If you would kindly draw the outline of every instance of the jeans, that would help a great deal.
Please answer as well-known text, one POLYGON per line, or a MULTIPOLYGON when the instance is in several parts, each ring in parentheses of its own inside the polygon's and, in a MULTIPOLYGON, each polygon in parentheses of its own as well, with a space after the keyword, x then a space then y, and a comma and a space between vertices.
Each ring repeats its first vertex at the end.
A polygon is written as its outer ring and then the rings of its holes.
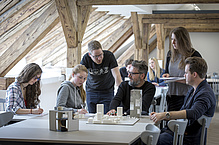
POLYGON ((164 133, 161 133, 158 140, 157 145, 173 145, 173 136, 170 134, 166 132, 162 132, 164 133))
POLYGON ((96 105, 99 104, 104 104, 104 114, 106 114, 109 110, 109 106, 111 101, 114 96, 114 92, 106 92, 108 93, 100 92, 86 92, 86 99, 89 113, 96 113, 96 105))

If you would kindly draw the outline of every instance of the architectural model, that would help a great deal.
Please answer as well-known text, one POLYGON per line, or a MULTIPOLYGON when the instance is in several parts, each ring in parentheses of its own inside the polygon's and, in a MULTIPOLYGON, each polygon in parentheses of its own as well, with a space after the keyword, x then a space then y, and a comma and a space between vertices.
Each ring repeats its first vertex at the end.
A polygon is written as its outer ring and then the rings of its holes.
POLYGON ((123 107, 117 107, 117 114, 114 116, 104 115, 104 104, 97 104, 96 109, 97 111, 94 117, 90 117, 88 118, 88 122, 86 123, 93 124, 110 124, 127 125, 133 125, 140 119, 133 117, 127 116, 123 116, 123 107))

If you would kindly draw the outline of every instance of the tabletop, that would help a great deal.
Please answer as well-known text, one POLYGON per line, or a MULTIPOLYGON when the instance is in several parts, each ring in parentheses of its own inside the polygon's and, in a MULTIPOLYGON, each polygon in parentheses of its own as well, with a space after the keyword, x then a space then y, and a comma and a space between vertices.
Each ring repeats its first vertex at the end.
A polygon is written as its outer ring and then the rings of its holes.
POLYGON ((0 142, 3 141, 9 142, 13 141, 24 142, 32 142, 55 143, 61 143, 84 144, 131 144, 137 140, 140 136, 141 132, 145 130, 145 126, 149 123, 153 123, 149 119, 149 117, 144 117, 139 120, 136 124, 132 126, 120 125, 114 125, 92 124, 87 124, 87 119, 79 119, 79 131, 64 132, 52 131, 49 130, 49 125, 48 114, 43 116, 38 116, 31 118, 0 128, 0 142))

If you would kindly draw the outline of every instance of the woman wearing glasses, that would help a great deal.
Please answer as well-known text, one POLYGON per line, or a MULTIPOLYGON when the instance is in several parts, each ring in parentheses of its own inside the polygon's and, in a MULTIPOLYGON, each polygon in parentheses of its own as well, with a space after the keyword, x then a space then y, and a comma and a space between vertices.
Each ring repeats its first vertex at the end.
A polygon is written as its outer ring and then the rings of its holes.
POLYGON ((150 82, 156 86, 166 86, 166 82, 165 84, 164 80, 160 80, 160 76, 161 78, 162 76, 165 72, 165 70, 161 68, 160 67, 156 58, 152 57, 153 58, 150 58, 148 62, 149 70, 147 74, 147 81, 150 82))
POLYGON ((84 114, 88 112, 84 109, 85 105, 86 95, 84 88, 83 90, 83 84, 87 78, 88 72, 87 68, 83 65, 79 64, 73 68, 72 73, 69 80, 71 81, 64 81, 61 85, 61 86, 58 90, 57 103, 56 107, 63 107, 64 110, 69 109, 74 109, 74 112, 79 112, 77 113, 84 114))
POLYGON ((25 66, 16 79, 14 83, 13 83, 7 88, 6 99, 7 104, 6 109, 6 111, 11 111, 15 113, 16 114, 40 114, 44 111, 43 110, 42 108, 37 108, 37 105, 40 103, 39 96, 41 94, 40 83, 41 73, 42 75, 42 70, 38 64, 34 63, 30 63, 25 66))

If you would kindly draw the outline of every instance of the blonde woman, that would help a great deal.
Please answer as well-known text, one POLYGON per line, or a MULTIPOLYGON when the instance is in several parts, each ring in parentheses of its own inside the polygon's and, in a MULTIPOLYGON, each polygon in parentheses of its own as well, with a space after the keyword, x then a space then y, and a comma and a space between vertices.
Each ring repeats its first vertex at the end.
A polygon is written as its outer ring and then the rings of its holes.
POLYGON ((166 82, 165 84, 164 80, 160 80, 160 76, 161 78, 162 76, 165 72, 165 70, 161 68, 160 67, 156 58, 152 57, 153 58, 150 58, 148 62, 149 70, 147 74, 147 81, 150 82, 156 86, 166 86, 166 82))
POLYGON ((83 84, 87 78, 88 72, 87 68, 83 65, 79 64, 73 68, 71 76, 69 80, 70 81, 64 81, 61 85, 61 86, 58 90, 57 100, 57 104, 56 107, 60 106, 64 108, 64 109, 71 108, 69 109, 74 109, 74 112, 78 112, 81 114, 86 114, 87 112, 88 111, 84 109, 85 105, 86 95, 85 91, 83 88, 83 84))

